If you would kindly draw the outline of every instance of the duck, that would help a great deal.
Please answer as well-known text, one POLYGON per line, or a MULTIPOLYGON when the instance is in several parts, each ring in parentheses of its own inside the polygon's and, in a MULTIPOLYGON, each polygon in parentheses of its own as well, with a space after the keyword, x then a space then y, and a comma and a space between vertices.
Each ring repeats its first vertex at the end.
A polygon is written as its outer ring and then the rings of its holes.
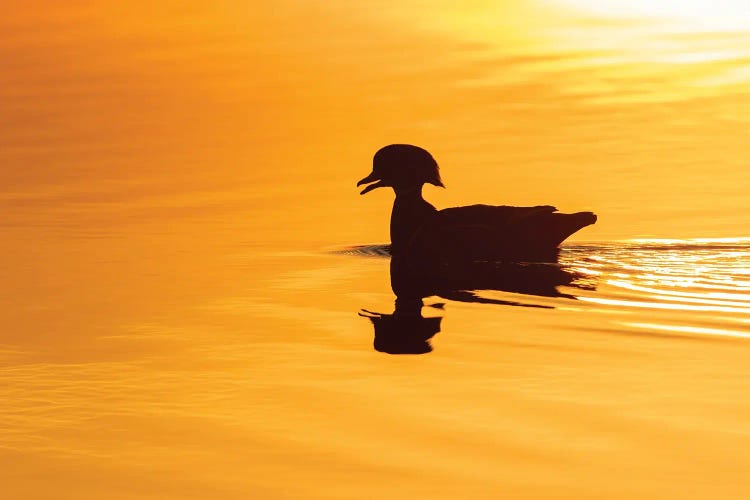
POLYGON ((359 194, 364 195, 378 188, 389 187, 393 189, 395 197, 390 219, 391 267, 418 269, 427 274, 442 266, 474 262, 557 262, 560 244, 577 231, 596 222, 598 217, 592 212, 561 213, 552 205, 542 205, 525 207, 481 204, 447 208, 439 210, 423 198, 422 190, 425 183, 444 188, 438 164, 431 154, 423 148, 409 144, 391 144, 379 149, 374 155, 371 173, 357 182, 358 187, 365 186, 359 194))

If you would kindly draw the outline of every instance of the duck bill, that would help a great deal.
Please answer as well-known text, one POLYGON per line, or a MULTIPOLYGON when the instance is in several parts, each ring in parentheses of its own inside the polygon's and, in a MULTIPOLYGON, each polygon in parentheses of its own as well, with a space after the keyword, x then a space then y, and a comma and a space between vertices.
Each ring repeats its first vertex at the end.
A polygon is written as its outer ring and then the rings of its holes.
POLYGON ((357 182, 357 186, 368 184, 360 193, 361 196, 375 189, 386 186, 386 184, 373 172, 366 177, 357 182))

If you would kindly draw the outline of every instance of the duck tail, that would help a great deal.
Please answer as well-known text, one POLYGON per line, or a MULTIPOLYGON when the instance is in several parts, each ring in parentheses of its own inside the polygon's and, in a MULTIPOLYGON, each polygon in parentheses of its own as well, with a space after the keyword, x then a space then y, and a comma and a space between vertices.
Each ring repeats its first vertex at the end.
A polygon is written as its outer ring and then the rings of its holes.
POLYGON ((579 212, 571 214, 564 214, 558 213, 552 214, 554 223, 549 234, 552 240, 550 243, 556 247, 571 235, 585 227, 594 224, 597 220, 597 216, 592 212, 579 212))
POLYGON ((579 212, 571 215, 581 224, 580 228, 590 225, 595 224, 597 220, 597 216, 592 212, 579 212))

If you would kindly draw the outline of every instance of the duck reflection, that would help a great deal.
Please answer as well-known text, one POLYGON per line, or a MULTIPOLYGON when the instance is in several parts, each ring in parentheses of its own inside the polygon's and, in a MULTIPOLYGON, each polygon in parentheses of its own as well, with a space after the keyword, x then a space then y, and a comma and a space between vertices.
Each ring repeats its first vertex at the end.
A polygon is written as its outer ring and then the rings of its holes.
MULTIPOLYGON (((394 314, 384 314, 363 309, 359 315, 370 319, 374 327, 374 347, 376 351, 392 354, 423 354, 433 351, 429 341, 439 331, 442 317, 422 317, 423 302, 421 298, 400 299, 396 298, 394 314)), ((440 308, 442 304, 431 306, 440 308)))
MULTIPOLYGON (((437 272, 423 273, 411 266, 401 265, 398 259, 391 259, 391 286, 396 296, 394 313, 386 314, 362 309, 358 315, 370 319, 374 327, 374 347, 377 351, 392 354, 424 354, 432 351, 430 341, 440 330, 442 317, 423 317, 424 298, 434 296, 453 301, 548 309, 554 306, 490 298, 478 294, 476 290, 512 292, 533 296, 570 298, 575 299, 573 295, 558 292, 557 286, 570 286, 582 288, 591 288, 580 275, 555 263, 476 262, 459 265, 441 266, 437 272)), ((428 306, 437 309, 444 309, 444 303, 438 303, 428 306)))

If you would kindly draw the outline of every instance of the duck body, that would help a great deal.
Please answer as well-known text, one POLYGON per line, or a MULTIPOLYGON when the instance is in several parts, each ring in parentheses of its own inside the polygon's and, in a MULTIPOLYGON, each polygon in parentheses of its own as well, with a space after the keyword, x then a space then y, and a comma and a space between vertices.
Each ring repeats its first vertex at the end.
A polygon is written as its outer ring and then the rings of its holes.
MULTIPOLYGON (((591 212, 567 214, 557 212, 555 207, 545 205, 526 207, 479 205, 454 207, 436 211, 433 216, 423 219, 423 223, 414 232, 406 244, 396 246, 398 252, 404 249, 404 254, 422 255, 437 251, 440 262, 481 261, 508 261, 549 262, 556 261, 560 243, 580 229, 595 222, 597 217, 591 212)), ((404 219, 397 218, 391 220, 391 226, 416 225, 413 221, 406 223, 404 219)), ((392 235, 392 242, 394 236, 400 237, 399 231, 392 235)))
POLYGON ((419 147, 402 144, 394 144, 380 149, 374 156, 372 174, 359 181, 358 185, 368 184, 361 195, 380 187, 392 187, 396 195, 390 221, 392 275, 409 276, 423 276, 436 272, 445 266, 465 265, 472 262, 504 261, 517 262, 556 262, 560 244, 568 237, 582 228, 595 223, 597 218, 592 212, 560 213, 554 206, 544 205, 527 207, 476 205, 447 208, 439 211, 422 197, 422 187, 426 183, 444 187, 440 178, 437 163, 427 151, 419 147))

